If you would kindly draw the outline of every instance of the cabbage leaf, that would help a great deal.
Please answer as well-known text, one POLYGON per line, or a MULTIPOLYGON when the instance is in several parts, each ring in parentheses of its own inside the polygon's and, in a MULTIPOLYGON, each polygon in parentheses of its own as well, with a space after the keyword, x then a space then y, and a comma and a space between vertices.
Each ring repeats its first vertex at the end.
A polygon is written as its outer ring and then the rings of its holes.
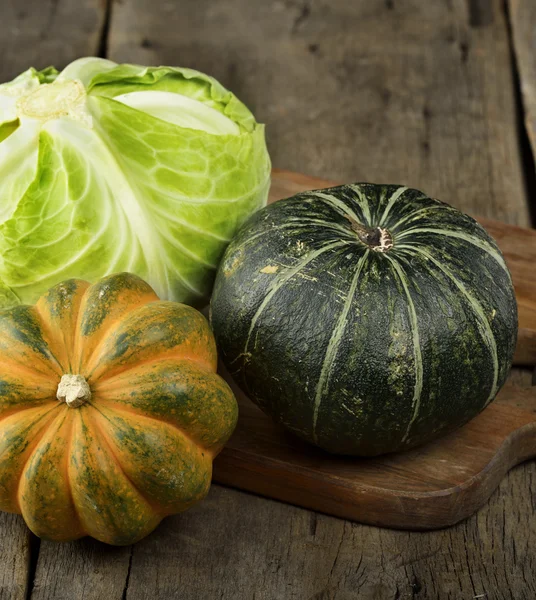
POLYGON ((243 103, 211 77, 190 69, 116 64, 105 59, 87 58, 70 63, 60 74, 53 67, 42 71, 30 69, 0 88, 0 306, 35 302, 42 293, 59 281, 75 277, 93 281, 112 272, 131 271, 148 281, 162 299, 176 300, 200 306, 210 295, 214 273, 226 246, 244 220, 266 203, 270 176, 270 163, 262 127, 243 103))

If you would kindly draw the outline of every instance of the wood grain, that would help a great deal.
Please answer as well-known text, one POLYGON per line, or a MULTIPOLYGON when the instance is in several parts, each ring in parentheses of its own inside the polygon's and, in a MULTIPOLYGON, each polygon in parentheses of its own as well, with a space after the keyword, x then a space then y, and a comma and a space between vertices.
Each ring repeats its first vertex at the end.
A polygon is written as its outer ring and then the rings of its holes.
MULTIPOLYGON (((521 83, 521 92, 524 110, 524 122, 531 146, 533 157, 536 153, 536 26, 536 3, 524 0, 509 0, 508 5, 518 70, 521 83)), ((532 169, 534 165, 534 158, 532 158, 532 169)), ((534 173, 530 173, 533 178, 534 173)))
POLYGON ((253 600, 470 600, 479 596, 487 600, 533 600, 536 594, 534 541, 536 537, 536 519, 530 517, 534 511, 532 492, 536 483, 536 468, 511 471, 483 511, 470 520, 446 530, 423 533, 388 530, 353 523, 230 489, 213 486, 206 500, 186 513, 169 518, 150 536, 127 551, 132 553, 130 572, 115 563, 102 570, 110 549, 99 545, 95 552, 85 552, 88 540, 72 544, 42 544, 41 556, 50 564, 49 578, 62 583, 54 588, 58 596, 39 592, 39 598, 109 600, 253 600), (84 561, 84 596, 78 596, 80 585, 77 576, 69 576, 70 564, 76 572, 84 561), (105 573, 115 588, 99 596, 99 582, 105 573), (511 488, 516 490, 514 506, 511 500, 511 488))
POLYGON ((87 538, 72 543, 64 544, 42 541, 40 549, 39 558, 31 595, 32 600, 105 600, 122 599, 131 566, 131 547, 113 547, 87 538))
POLYGON ((30 534, 20 516, 6 513, 0 513, 0 600, 25 600, 28 586, 28 580, 30 561, 30 534))
POLYGON ((105 21, 105 0, 1 0, 0 5, 0 21, 2 32, 0 39, 0 82, 8 81, 31 66, 41 69, 52 64, 60 69, 73 60, 82 56, 98 54, 105 21))

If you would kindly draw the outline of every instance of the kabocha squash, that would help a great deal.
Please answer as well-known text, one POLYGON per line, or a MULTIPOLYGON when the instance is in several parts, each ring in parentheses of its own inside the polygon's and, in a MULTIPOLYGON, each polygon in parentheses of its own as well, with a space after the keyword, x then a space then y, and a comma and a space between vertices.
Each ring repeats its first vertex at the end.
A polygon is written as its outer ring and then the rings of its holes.
POLYGON ((216 373, 216 345, 206 319, 195 309, 178 303, 160 301, 150 286, 136 276, 125 273, 110 276, 92 285, 80 280, 69 280, 54 287, 33 306, 21 306, 0 311, 0 510, 21 513, 32 532, 44 538, 63 542, 88 535, 114 545, 132 544, 152 531, 164 516, 185 510, 206 495, 211 481, 212 461, 236 427, 237 403, 227 384, 216 373))
POLYGON ((517 308, 511 278, 500 251, 486 231, 469 216, 414 189, 390 185, 356 184, 303 193, 269 206, 252 217, 230 244, 219 269, 211 303, 211 319, 222 360, 243 390, 268 414, 299 436, 331 452, 352 455, 376 455, 412 447, 432 439, 467 422, 492 401, 505 380, 512 360, 517 332, 517 308))

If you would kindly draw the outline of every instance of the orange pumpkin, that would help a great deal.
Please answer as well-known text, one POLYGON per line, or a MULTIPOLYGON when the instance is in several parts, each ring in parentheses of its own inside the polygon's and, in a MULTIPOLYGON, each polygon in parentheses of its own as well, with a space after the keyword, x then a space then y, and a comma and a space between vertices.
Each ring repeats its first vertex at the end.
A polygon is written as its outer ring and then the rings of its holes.
POLYGON ((211 483, 212 461, 232 433, 237 420, 237 404, 229 387, 216 373, 216 345, 206 319, 196 309, 177 303, 160 301, 149 285, 134 275, 124 273, 107 277, 93 285, 73 279, 55 286, 33 306, 21 306, 0 311, 0 510, 21 513, 30 529, 40 537, 63 542, 88 535, 113 545, 131 544, 151 532, 165 516, 185 510, 205 496, 211 483))

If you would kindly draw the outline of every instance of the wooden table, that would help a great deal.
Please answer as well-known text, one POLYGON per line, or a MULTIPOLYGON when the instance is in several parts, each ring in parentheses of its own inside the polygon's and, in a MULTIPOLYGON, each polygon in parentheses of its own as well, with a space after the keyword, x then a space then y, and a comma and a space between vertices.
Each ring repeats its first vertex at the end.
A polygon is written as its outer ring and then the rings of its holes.
MULTIPOLYGON (((211 73, 238 94, 266 124, 274 166, 339 180, 407 183, 472 213, 530 226, 536 214, 536 182, 531 142, 536 123, 536 3, 532 0, 123 0, 4 0, 0 2, 0 80, 7 80, 30 65, 61 67, 79 55, 98 54, 118 61, 189 66, 211 73)), ((167 519, 153 535, 133 547, 113 548, 88 540, 63 545, 41 542, 29 534, 20 516, 0 515, 0 599, 52 599, 311 600, 390 599, 534 599, 536 595, 536 464, 528 463, 512 471, 480 513, 451 529, 428 533, 412 533, 362 526, 215 485, 206 501, 183 515, 167 519)), ((530 374, 516 370, 513 377, 528 386, 530 374)))

